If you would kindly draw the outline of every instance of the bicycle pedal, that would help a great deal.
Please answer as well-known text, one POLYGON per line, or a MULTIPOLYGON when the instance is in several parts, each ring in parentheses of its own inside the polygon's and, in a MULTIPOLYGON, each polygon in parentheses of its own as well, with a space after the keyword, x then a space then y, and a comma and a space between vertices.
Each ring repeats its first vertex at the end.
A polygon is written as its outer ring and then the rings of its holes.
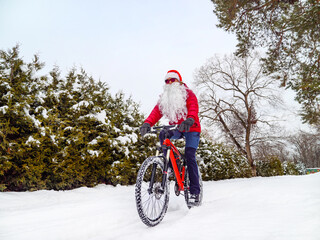
POLYGON ((192 207, 196 207, 200 206, 200 202, 188 202, 187 206, 190 208, 192 207))
POLYGON ((188 203, 188 207, 190 208, 195 207, 197 207, 201 205, 198 203, 188 203))

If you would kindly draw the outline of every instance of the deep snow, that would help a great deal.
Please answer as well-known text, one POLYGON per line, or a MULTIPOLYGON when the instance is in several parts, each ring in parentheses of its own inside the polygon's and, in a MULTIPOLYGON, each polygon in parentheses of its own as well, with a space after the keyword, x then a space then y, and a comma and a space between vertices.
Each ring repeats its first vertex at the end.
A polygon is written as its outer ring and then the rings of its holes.
POLYGON ((46 240, 74 239, 79 240, 140 239, 202 239, 227 240, 231 239, 242 240, 320 240, 320 173, 303 176, 286 176, 263 178, 237 179, 212 182, 204 182, 204 198, 202 206, 188 210, 182 196, 176 197, 173 191, 173 183, 171 183, 171 193, 168 211, 162 222, 154 228, 147 227, 140 220, 136 210, 134 194, 134 186, 119 186, 115 187, 102 185, 92 188, 82 188, 69 191, 48 191, 26 192, 21 193, 13 192, 0 193, 0 240, 17 240, 21 239, 46 240))

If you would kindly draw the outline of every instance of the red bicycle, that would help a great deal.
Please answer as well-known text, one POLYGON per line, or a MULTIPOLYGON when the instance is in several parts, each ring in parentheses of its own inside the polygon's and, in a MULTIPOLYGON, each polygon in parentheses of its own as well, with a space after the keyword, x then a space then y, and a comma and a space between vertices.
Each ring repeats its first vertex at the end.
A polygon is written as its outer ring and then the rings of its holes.
MULTIPOLYGON (((135 194, 137 210, 142 222, 149 226, 155 226, 161 222, 164 217, 168 207, 170 191, 170 184, 168 171, 169 161, 171 161, 173 172, 173 176, 175 183, 174 191, 177 196, 183 195, 188 208, 194 206, 189 201, 190 196, 189 187, 190 182, 188 173, 186 160, 185 158, 168 138, 170 129, 177 127, 171 125, 169 126, 165 126, 153 127, 150 133, 159 134, 161 130, 165 130, 165 139, 162 147, 158 146, 157 151, 155 156, 149 157, 143 162, 139 170, 135 188, 135 194), (165 157, 162 150, 168 150, 165 157)), ((200 192, 199 205, 201 205, 203 196, 203 188, 201 174, 199 173, 200 192)))

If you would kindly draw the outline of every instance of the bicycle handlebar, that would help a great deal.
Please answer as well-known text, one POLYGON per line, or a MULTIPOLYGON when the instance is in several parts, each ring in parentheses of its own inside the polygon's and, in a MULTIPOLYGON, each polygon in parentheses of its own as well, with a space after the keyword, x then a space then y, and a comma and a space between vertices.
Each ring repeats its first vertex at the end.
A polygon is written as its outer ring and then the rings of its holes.
POLYGON ((152 133, 157 134, 163 129, 167 130, 167 131, 173 128, 177 128, 179 126, 177 125, 162 125, 164 126, 160 126, 152 127, 151 130, 147 133, 152 133))

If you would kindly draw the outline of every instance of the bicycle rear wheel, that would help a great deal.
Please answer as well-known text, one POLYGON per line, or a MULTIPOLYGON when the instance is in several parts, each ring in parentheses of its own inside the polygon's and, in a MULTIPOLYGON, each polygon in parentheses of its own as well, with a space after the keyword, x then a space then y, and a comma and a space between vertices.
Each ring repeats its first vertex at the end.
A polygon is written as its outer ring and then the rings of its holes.
POLYGON ((136 183, 135 190, 135 194, 137 210, 140 218, 147 226, 155 226, 161 222, 166 212, 168 207, 169 197, 169 181, 167 181, 163 190, 161 186, 163 176, 163 172, 164 164, 162 159, 158 157, 149 157, 144 161, 139 170, 136 183), (150 182, 153 175, 153 184, 150 188, 150 182))
MULTIPOLYGON (((189 202, 190 195, 189 186, 190 186, 190 182, 189 175, 187 167, 185 169, 185 174, 184 191, 184 195, 186 204, 189 209, 194 206, 189 202)), ((196 206, 200 206, 202 204, 203 194, 203 186, 201 174, 198 168, 199 179, 200 191, 199 200, 199 204, 196 206)))

